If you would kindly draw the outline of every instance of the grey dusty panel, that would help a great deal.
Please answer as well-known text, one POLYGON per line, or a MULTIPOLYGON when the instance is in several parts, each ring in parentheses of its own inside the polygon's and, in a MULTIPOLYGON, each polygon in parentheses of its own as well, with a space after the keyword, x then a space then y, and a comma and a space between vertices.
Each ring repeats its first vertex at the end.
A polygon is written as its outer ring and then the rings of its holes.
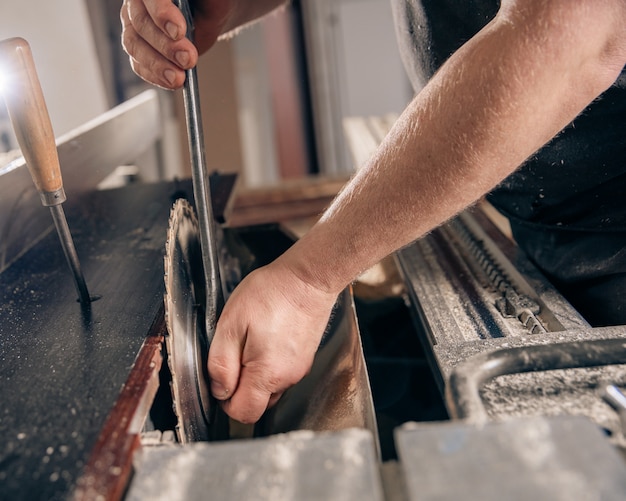
POLYGON ((396 431, 396 441, 407 485, 410 500, 453 500, 510 501, 621 500, 626 499, 626 466, 622 458, 606 439, 599 428, 584 418, 576 417, 522 419, 490 424, 480 427, 457 422, 422 425, 408 425, 396 431))
POLYGON ((372 435, 367 430, 351 429, 338 432, 320 433, 301 431, 278 435, 263 439, 234 441, 217 443, 198 442, 181 446, 168 446, 146 447, 136 465, 137 471, 125 501, 153 500, 188 501, 211 499, 222 500, 263 500, 378 501, 383 499, 375 446, 372 435))

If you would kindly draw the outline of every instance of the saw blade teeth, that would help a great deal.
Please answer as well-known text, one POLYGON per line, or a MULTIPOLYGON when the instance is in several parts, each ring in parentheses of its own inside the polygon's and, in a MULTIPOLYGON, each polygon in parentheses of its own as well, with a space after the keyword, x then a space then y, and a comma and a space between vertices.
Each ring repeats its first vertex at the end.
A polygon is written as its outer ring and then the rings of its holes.
POLYGON ((172 342, 173 322, 174 322, 172 310, 172 268, 175 251, 176 239, 176 232, 178 231, 179 219, 179 213, 184 212, 184 203, 181 199, 175 201, 170 210, 165 246, 164 265, 164 278, 165 284, 164 305, 167 330, 168 335, 165 337, 166 349, 168 354, 167 361, 172 379, 169 386, 172 398, 172 408, 176 418, 175 432, 180 443, 185 443, 184 433, 180 424, 183 417, 178 397, 179 391, 176 381, 176 370, 175 365, 172 360, 173 347, 172 342))
POLYGON ((199 251, 199 236, 198 221, 193 208, 189 202, 179 198, 173 205, 170 214, 165 246, 164 265, 164 275, 165 287, 164 300, 166 324, 168 334, 165 338, 168 365, 172 378, 170 385, 173 409, 177 420, 175 431, 179 441, 183 443, 199 440, 206 440, 208 436, 208 423, 205 419, 200 394, 196 393, 199 387, 203 388, 203 394, 207 392, 206 383, 198 380, 198 361, 195 356, 189 359, 188 354, 198 333, 197 328, 196 287, 195 282, 197 271, 201 271, 202 264, 196 262, 199 251))

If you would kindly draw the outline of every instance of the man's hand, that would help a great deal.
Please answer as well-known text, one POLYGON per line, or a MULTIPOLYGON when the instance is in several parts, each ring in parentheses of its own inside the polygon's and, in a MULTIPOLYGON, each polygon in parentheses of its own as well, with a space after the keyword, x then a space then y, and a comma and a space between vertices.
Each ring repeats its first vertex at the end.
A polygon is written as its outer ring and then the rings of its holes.
POLYGON ((275 262, 252 273, 236 288, 221 314, 209 352, 208 366, 213 396, 222 401, 225 412, 238 421, 246 423, 256 422, 267 408, 275 403, 285 390, 296 383, 309 372, 317 349, 336 299, 336 295, 318 289, 300 279, 280 258, 275 262))
POLYGON ((182 13, 171 0, 124 0, 120 13, 122 28, 122 46, 129 56, 132 69, 143 79, 158 86, 169 89, 179 88, 183 85, 185 78, 184 70, 191 68, 197 63, 198 55, 209 49, 226 29, 235 9, 235 0, 204 0, 200 2, 194 18, 195 31, 194 40, 195 46, 186 37, 187 27, 182 13))
POLYGON ((213 46, 219 37, 259 18, 283 4, 286 0, 197 0, 193 1, 194 11, 194 41, 193 45, 186 37, 187 27, 182 13, 171 0, 124 0, 120 13, 122 28, 122 46, 129 56, 132 68, 139 76, 148 82, 167 89, 176 89, 183 85, 185 78, 184 70, 194 67, 199 56, 213 46))

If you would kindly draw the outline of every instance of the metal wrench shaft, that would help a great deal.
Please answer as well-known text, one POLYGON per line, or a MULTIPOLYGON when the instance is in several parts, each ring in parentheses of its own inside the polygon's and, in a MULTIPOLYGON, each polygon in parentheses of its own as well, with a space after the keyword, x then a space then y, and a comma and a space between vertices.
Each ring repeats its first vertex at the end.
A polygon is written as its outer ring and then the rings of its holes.
MULTIPOLYGON (((219 269, 217 246, 217 237, 212 207, 208 173, 207 171, 197 75, 195 67, 186 71, 186 78, 183 90, 191 164, 193 186, 196 209, 198 214, 199 229, 206 288, 206 308, 205 317, 207 340, 211 342, 215 329, 217 318, 224 304, 224 298, 219 269)), ((187 37, 193 41, 193 17, 187 0, 174 0, 184 16, 187 24, 187 37)))

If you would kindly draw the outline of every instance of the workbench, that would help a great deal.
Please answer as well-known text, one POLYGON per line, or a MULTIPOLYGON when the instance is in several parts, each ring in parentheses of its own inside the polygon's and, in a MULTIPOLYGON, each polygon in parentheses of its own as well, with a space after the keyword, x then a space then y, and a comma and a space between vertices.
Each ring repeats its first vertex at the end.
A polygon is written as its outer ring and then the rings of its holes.
MULTIPOLYGON (((0 400, 2 407, 0 426, 3 442, 0 458, 0 490, 4 499, 62 499, 73 489, 102 433, 107 433, 106 422, 125 387, 142 346, 163 335, 163 255, 168 216, 178 185, 171 183, 159 183, 91 193, 66 208, 68 220, 92 296, 98 297, 87 310, 80 305, 54 228, 0 275, 0 400)), ((129 401, 117 405, 141 407, 141 402, 129 401)))
MULTIPOLYGON (((625 499, 626 469, 620 451, 624 449, 624 422, 597 392, 606 381, 624 387, 626 369, 621 357, 587 357, 584 348, 626 347, 624 327, 592 328, 555 290, 511 242, 478 211, 466 213, 396 253, 393 267, 403 284, 383 284, 381 296, 366 288, 356 305, 381 439, 366 426, 329 432, 297 431, 218 442, 177 443, 171 428, 162 429, 152 421, 160 391, 167 393, 162 346, 166 333, 163 308, 163 262, 169 210, 176 197, 192 198, 190 180, 135 184, 108 190, 94 190, 95 178, 141 153, 149 142, 159 141, 157 97, 145 95, 59 145, 61 161, 73 175, 67 175, 67 216, 92 296, 97 297, 87 309, 80 305, 48 212, 40 206, 22 165, 0 173, 0 399, 0 499, 185 499, 318 499, 390 501, 427 499, 540 500, 587 498, 625 499), (554 363, 538 364, 529 375, 516 357, 532 362, 537 354, 551 359, 553 353, 566 354, 554 363), (98 159, 91 152, 104 136, 117 146, 98 159), (87 159, 95 168, 80 176, 87 159), (116 134, 122 114, 125 134, 116 134), (146 137, 142 145, 128 138, 146 137)), ((309 226, 345 181, 317 179, 291 183, 272 189, 240 192, 230 208, 231 226, 300 220, 309 226)), ((335 385, 323 392, 346 401, 335 385)))

